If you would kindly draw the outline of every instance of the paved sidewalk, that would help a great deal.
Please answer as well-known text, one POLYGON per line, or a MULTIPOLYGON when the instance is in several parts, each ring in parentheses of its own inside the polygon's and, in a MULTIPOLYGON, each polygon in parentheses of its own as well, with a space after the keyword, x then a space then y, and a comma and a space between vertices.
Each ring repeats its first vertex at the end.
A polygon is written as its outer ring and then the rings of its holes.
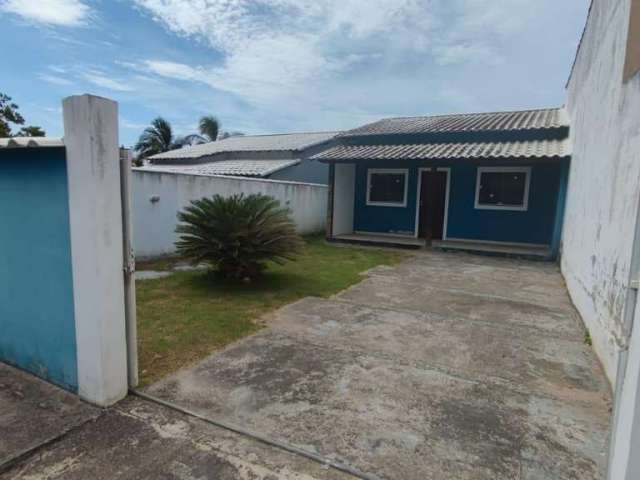
POLYGON ((97 418, 101 413, 100 409, 92 407, 71 394, 10 366, 0 363, 0 465, 10 464, 33 449, 59 438, 74 429, 97 418))
POLYGON ((106 410, 95 422, 75 430, 0 476, 2 480, 12 479, 45 480, 59 479, 72 480, 152 479, 201 480, 209 479, 224 480, 348 480, 353 478, 325 468, 318 463, 213 426, 200 420, 134 397, 130 397, 114 407, 106 410))

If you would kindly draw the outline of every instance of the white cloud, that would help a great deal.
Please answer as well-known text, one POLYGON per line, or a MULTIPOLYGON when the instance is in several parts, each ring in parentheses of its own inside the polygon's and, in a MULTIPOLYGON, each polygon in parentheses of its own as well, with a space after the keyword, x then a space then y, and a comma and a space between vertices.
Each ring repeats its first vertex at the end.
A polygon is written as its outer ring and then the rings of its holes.
MULTIPOLYGON (((195 68, 185 64, 167 61, 155 60, 148 60, 143 63, 151 72, 164 77, 177 79, 180 80, 195 80, 204 81, 206 74, 201 69, 195 68)), ((137 68, 136 64, 130 64, 130 66, 137 68)))
POLYGON ((134 90, 132 85, 123 81, 113 78, 108 74, 95 70, 91 70, 83 74, 84 79, 99 87, 105 88, 109 90, 121 92, 126 92, 134 90))
MULTIPOLYGON (((134 0, 137 6, 174 34, 194 39, 212 49, 211 62, 192 62, 189 56, 155 57, 119 64, 126 68, 143 71, 158 78, 194 82, 211 87, 213 92, 230 94, 244 104, 255 118, 262 116, 269 122, 275 117, 296 128, 348 127, 361 121, 392 114, 415 114, 483 108, 486 96, 474 77, 484 75, 483 82, 493 82, 504 64, 523 58, 510 51, 515 45, 540 36, 540 13, 549 11, 556 0, 533 2, 528 0, 291 0, 134 0)), ((502 68, 506 82, 509 74, 502 68)))
POLYGON ((66 78, 55 75, 48 74, 44 73, 39 75, 39 78, 47 82, 55 85, 64 86, 69 86, 73 84, 73 82, 66 78))
MULTIPOLYGON (((200 39, 222 54, 222 62, 208 67, 180 65, 168 61, 154 60, 147 62, 147 67, 159 75, 206 82, 217 88, 240 95, 253 104, 274 106, 293 95, 308 96, 309 90, 318 91, 311 86, 321 86, 329 79, 335 79, 358 68, 360 62, 372 66, 380 74, 391 77, 398 63, 412 65, 422 71, 426 62, 434 61, 440 64, 453 64, 472 60, 477 63, 495 64, 501 58, 492 45, 476 43, 478 31, 494 22, 513 24, 513 10, 506 1, 494 0, 436 0, 432 2, 417 0, 329 0, 320 2, 310 0, 136 0, 136 4, 174 33, 200 39)), ((500 28, 496 35, 506 34, 500 28)))
POLYGON ((69 27, 83 25, 89 17, 90 13, 90 8, 84 3, 78 0, 5 0, 0 5, 0 10, 9 13, 15 14, 27 20, 38 23, 59 26, 65 26, 69 27))
POLYGON ((479 63, 491 65, 499 65, 505 60, 495 51, 485 45, 479 44, 453 44, 451 45, 444 45, 435 47, 433 51, 436 62, 440 65, 451 65, 465 63, 479 63))

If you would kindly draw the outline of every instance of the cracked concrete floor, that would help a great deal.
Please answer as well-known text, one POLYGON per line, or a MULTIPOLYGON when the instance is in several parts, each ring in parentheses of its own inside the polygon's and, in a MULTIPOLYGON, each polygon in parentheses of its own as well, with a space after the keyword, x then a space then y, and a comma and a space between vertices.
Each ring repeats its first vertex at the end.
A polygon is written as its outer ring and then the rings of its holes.
MULTIPOLYGON (((583 330, 555 265, 458 254, 421 252, 399 266, 376 268, 360 283, 330 299, 307 298, 277 311, 267 319, 267 328, 148 388, 147 392, 212 418, 223 420, 348 465, 379 479, 417 480, 438 479, 575 479, 586 480, 604 478, 611 392, 594 354, 583 342, 583 330)), ((1 475, 0 479, 115 478, 338 480, 350 477, 303 458, 134 397, 98 415, 75 406, 90 421, 1 475)))
POLYGON ((376 268, 360 283, 330 299, 307 298, 279 310, 267 320, 269 327, 148 388, 147 392, 213 418, 222 419, 322 455, 383 479, 603 479, 608 435, 610 390, 594 353, 584 344, 581 323, 571 303, 556 265, 450 253, 421 252, 399 266, 376 268))
POLYGON ((351 478, 313 461, 211 425, 203 421, 136 397, 130 397, 107 410, 89 406, 71 394, 8 366, 0 364, 0 480, 74 480, 149 479, 198 480, 347 480, 351 478))

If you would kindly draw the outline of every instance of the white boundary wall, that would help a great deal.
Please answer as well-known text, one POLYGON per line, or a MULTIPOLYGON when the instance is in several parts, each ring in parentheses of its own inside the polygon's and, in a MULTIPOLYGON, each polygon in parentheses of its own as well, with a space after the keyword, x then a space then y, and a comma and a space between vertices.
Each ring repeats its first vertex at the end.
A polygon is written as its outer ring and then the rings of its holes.
POLYGON ((623 83, 623 76, 631 0, 594 0, 568 88, 567 109, 571 118, 571 133, 573 148, 564 224, 561 266, 571 297, 591 334, 593 345, 603 364, 610 383, 615 384, 620 354, 626 347, 625 317, 629 315, 628 294, 632 271, 632 254, 640 190, 640 74, 623 83))
POLYGON ((321 232, 325 229, 328 187, 324 185, 237 177, 211 176, 140 170, 134 168, 132 185, 133 197, 133 234, 135 255, 139 258, 167 255, 175 252, 177 213, 192 201, 217 194, 228 196, 238 193, 251 194, 263 193, 280 201, 282 205, 291 209, 293 219, 300 234, 321 232))

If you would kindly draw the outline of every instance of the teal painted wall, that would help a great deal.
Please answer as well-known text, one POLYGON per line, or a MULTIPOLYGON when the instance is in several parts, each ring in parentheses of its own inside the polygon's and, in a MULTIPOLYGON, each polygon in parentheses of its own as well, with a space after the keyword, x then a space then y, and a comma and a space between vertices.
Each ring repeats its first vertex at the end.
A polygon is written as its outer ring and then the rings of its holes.
POLYGON ((0 233, 0 360, 26 370, 72 391, 77 391, 77 366, 67 180, 65 153, 63 148, 0 149, 0 217, 2 224, 0 233))
POLYGON ((528 211, 475 210, 475 193, 478 162, 454 161, 433 163, 413 161, 377 161, 359 162, 357 166, 355 191, 356 199, 354 210, 354 229, 358 231, 411 234, 415 233, 418 172, 419 167, 451 167, 450 197, 447 236, 453 238, 541 244, 550 245, 558 240, 557 235, 562 219, 557 217, 563 210, 557 205, 562 182, 567 183, 561 162, 525 162, 508 160, 504 162, 481 162, 482 166, 532 166, 528 211), (409 168, 408 202, 406 208, 366 206, 367 172, 368 168, 409 168))

